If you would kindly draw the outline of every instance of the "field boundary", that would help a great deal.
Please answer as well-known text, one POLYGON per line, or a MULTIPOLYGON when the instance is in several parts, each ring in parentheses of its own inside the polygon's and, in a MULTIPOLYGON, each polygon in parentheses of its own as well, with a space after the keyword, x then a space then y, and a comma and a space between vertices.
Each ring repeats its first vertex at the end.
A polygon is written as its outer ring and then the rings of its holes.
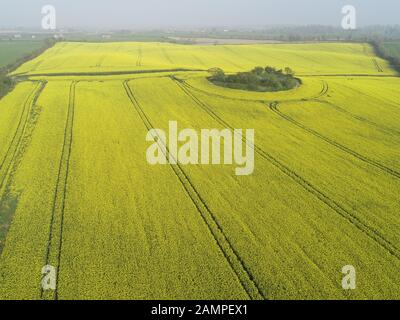
MULTIPOLYGON (((224 232, 214 213, 212 212, 191 181, 188 176, 179 164, 175 165, 170 165, 171 168, 183 187, 199 213, 208 229, 232 270, 236 275, 243 288, 251 299, 256 300, 267 299, 263 292, 257 283, 254 277, 250 271, 246 266, 244 262, 227 237, 224 232)), ((124 87, 127 95, 146 128, 150 130, 154 128, 129 86, 129 81, 124 81, 124 87)), ((162 150, 166 150, 167 155, 169 153, 168 148, 164 141, 159 136, 157 140, 162 146, 162 150)))
POLYGON ((0 79, 4 79, 8 81, 5 84, 5 89, 0 88, 0 99, 1 99, 13 90, 16 84, 16 81, 14 81, 14 78, 10 73, 16 70, 21 66, 27 62, 32 60, 41 55, 56 44, 56 42, 52 40, 48 40, 43 42, 43 46, 35 51, 32 52, 3 67, 0 68, 0 79))
POLYGON ((369 77, 388 78, 396 78, 400 77, 399 75, 393 74, 394 75, 390 74, 298 74, 299 77, 369 77))
POLYGON ((393 70, 395 70, 399 75, 400 77, 400 59, 396 57, 386 53, 384 47, 383 47, 385 42, 373 41, 369 43, 372 47, 374 51, 375 55, 389 62, 389 64, 393 70))
MULTIPOLYGON (((343 207, 338 203, 302 177, 297 173, 259 147, 246 141, 242 136, 242 140, 249 146, 254 149, 255 152, 274 166, 301 186, 307 191, 329 207, 347 221, 353 225, 363 233, 377 243, 389 253, 400 260, 400 250, 389 241, 379 232, 363 222, 351 212, 343 207)), ((234 129, 228 123, 213 112, 211 108, 191 93, 183 84, 178 81, 174 82, 202 109, 212 118, 226 128, 234 129)))
POLYGON ((139 74, 156 73, 163 73, 186 72, 205 72, 208 70, 198 69, 177 68, 173 69, 162 69, 140 70, 113 71, 95 72, 72 72, 50 73, 21 73, 12 75, 14 78, 29 77, 61 77, 66 76, 64 77, 73 76, 104 76, 127 75, 139 74))

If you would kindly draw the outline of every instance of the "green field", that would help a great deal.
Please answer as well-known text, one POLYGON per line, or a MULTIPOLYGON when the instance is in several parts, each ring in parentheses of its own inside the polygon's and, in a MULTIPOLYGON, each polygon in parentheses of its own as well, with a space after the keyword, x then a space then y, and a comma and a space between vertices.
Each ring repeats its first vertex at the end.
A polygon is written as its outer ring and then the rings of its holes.
POLYGON ((400 59, 400 42, 398 41, 394 41, 392 42, 386 42, 382 44, 383 47, 386 51, 389 56, 395 57, 398 59, 400 59))
POLYGON ((0 260, 0 299, 400 299, 400 149, 400 80, 387 62, 376 56, 369 45, 348 43, 194 46, 154 43, 74 43, 62 42, 13 72, 15 77, 25 76, 15 89, 0 101, 0 229, 2 254, 0 260), (167 129, 170 120, 176 120, 180 128, 251 128, 255 129, 255 172, 248 176, 235 176, 234 165, 149 165, 146 160, 146 133, 153 128, 167 129), (296 89, 274 93, 248 92, 215 86, 206 79, 210 68, 219 67, 228 72, 245 71, 259 65, 293 69, 303 84, 296 89), (44 292, 41 288, 41 270, 45 264, 57 268, 57 290, 44 292), (353 265, 357 272, 357 290, 342 290, 342 269, 344 265, 353 265))
POLYGON ((4 40, 0 40, 0 68, 4 67, 15 62, 15 61, 28 55, 33 52, 37 51, 43 46, 43 42, 39 41, 17 40, 12 41, 4 40))
POLYGON ((394 41, 390 42, 384 42, 379 44, 378 46, 378 50, 379 50, 381 55, 387 59, 389 60, 393 67, 394 68, 399 72, 400 72, 400 41, 394 41))

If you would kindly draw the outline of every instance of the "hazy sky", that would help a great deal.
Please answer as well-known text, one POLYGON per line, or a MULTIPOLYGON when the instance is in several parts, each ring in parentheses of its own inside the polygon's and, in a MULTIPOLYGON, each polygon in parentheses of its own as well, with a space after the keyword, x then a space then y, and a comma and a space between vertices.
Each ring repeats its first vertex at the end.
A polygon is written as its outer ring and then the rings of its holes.
POLYGON ((358 25, 389 24, 400 24, 400 0, 269 0, 0 0, 0 27, 41 27, 41 9, 43 5, 49 4, 54 5, 57 11, 57 24, 58 28, 73 27, 106 28, 141 28, 164 27, 227 26, 261 26, 278 24, 282 25, 291 24, 297 25, 312 24, 319 24, 339 26, 341 22, 341 9, 343 5, 351 4, 357 7, 358 25))

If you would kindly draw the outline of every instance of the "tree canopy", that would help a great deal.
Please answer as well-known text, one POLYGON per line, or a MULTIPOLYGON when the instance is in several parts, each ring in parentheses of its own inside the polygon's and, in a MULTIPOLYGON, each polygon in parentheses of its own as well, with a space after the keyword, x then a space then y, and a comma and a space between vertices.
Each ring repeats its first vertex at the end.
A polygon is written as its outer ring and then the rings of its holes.
POLYGON ((289 90, 299 85, 300 81, 294 77, 295 73, 291 68, 287 67, 282 71, 270 66, 265 67, 256 67, 252 70, 248 72, 242 72, 235 74, 226 74, 222 69, 216 68, 210 70, 212 76, 208 78, 214 84, 235 89, 264 92, 269 92, 289 90))

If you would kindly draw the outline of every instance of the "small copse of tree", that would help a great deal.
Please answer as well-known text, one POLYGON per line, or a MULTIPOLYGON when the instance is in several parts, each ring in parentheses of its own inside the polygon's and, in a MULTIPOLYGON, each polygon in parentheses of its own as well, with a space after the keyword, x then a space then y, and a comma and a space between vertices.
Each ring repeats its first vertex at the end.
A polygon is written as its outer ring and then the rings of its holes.
POLYGON ((293 70, 287 67, 283 70, 278 70, 273 67, 268 66, 266 67, 257 67, 249 72, 242 72, 235 74, 226 74, 222 69, 216 68, 210 70, 212 76, 208 78, 212 83, 217 85, 235 89, 263 92, 269 92, 289 90, 297 87, 300 83, 300 81, 294 77, 295 74, 293 70))

